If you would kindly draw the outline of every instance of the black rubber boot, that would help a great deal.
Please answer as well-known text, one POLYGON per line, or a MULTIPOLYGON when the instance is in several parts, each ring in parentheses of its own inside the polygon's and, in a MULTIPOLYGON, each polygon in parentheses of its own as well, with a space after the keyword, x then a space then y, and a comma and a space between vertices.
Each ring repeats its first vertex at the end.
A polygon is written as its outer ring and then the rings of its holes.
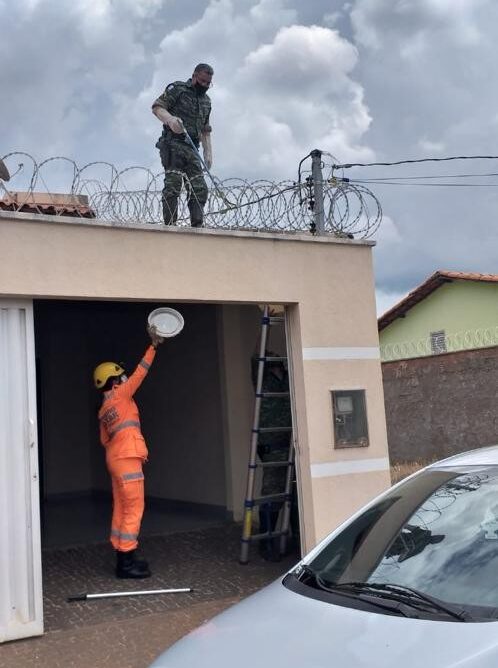
POLYGON ((142 567, 140 561, 134 560, 134 550, 127 552, 117 551, 116 554, 117 558, 116 567, 116 577, 121 578, 139 579, 143 578, 147 578, 151 576, 151 573, 144 561, 145 567, 142 567))
POLYGON ((188 206, 190 214, 191 224, 192 227, 202 227, 203 223, 203 207, 195 200, 193 199, 188 202, 188 206))
POLYGON ((177 221, 178 211, 178 197, 169 197, 162 199, 163 218, 165 225, 176 225, 177 221))
POLYGON ((127 553, 131 556, 131 557, 137 566, 143 570, 149 570, 149 566, 147 561, 144 559, 138 557, 136 549, 131 551, 127 553))
MULTIPOLYGON (((270 504, 263 504, 259 510, 260 533, 265 533, 274 531, 279 517, 279 510, 274 510, 270 504)), ((261 557, 267 561, 276 562, 281 561, 280 548, 280 537, 276 537, 274 538, 261 540, 259 544, 259 553, 261 557)))

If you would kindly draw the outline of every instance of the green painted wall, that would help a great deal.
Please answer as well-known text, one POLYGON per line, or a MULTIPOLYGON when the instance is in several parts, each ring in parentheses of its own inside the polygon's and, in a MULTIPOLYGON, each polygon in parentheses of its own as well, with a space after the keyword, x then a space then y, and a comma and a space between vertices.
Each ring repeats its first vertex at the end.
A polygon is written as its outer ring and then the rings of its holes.
MULTIPOLYGON (((472 281, 457 280, 443 285, 407 312, 404 318, 399 318, 379 333, 381 349, 387 345, 402 344, 408 342, 428 340, 432 331, 445 330, 446 336, 468 331, 472 331, 498 327, 498 283, 487 283, 472 281)), ((464 348, 480 347, 469 342, 464 348)), ((496 335, 498 344, 498 329, 496 335)))

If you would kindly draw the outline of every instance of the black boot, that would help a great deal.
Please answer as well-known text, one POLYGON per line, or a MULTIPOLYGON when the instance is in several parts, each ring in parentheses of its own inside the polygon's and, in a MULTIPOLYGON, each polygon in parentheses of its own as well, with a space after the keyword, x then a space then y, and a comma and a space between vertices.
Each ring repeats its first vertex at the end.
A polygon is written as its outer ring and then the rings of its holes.
POLYGON ((129 552, 128 553, 139 568, 143 570, 149 570, 149 566, 147 561, 138 557, 137 552, 136 550, 133 550, 129 552))
POLYGON ((176 225, 177 221, 178 213, 178 199, 177 195, 172 197, 164 198, 164 196, 162 200, 163 218, 165 225, 176 225))
MULTIPOLYGON (((279 515, 279 510, 275 510, 271 503, 265 503, 260 506, 259 513, 260 533, 270 533, 275 531, 279 515)), ((280 537, 263 539, 259 543, 259 553, 261 557, 267 561, 276 562, 281 561, 280 546, 280 537)))
POLYGON ((188 203, 189 213, 190 211, 191 227, 202 227, 203 223, 203 205, 200 205, 195 199, 191 199, 188 203))
POLYGON ((137 579, 150 577, 151 574, 146 562, 142 562, 146 567, 141 566, 141 562, 134 559, 134 550, 128 552, 116 551, 117 560, 116 565, 116 577, 121 578, 128 578, 137 579))

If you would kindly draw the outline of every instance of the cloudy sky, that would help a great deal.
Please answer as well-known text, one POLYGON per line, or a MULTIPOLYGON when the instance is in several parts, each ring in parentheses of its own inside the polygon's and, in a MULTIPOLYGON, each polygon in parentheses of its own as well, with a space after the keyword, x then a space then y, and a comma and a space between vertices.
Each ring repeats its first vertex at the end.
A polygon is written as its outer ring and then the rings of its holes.
MULTIPOLYGON (((295 179, 299 160, 315 147, 330 152, 341 162, 382 162, 461 155, 498 155, 498 95, 496 55, 498 36, 498 2, 491 0, 193 0, 0 0, 0 66, 1 114, 0 155, 23 150, 39 161, 52 156, 68 156, 80 166, 99 159, 122 167, 141 165, 158 172, 161 168, 154 144, 161 130, 149 107, 168 82, 189 77, 195 63, 205 60, 214 66, 213 117, 214 173, 221 178, 234 176, 252 179, 295 179)), ((480 160, 348 169, 348 176, 367 182, 384 208, 384 223, 376 236, 375 265, 379 309, 380 313, 438 268, 498 273, 497 210, 498 177, 484 176, 498 171, 498 160, 480 160)))

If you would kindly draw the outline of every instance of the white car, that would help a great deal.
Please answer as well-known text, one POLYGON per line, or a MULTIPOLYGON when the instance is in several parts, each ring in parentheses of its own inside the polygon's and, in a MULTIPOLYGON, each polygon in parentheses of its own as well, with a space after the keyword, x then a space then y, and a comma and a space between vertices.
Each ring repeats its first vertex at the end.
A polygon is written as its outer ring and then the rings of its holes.
POLYGON ((334 531, 285 576, 204 624, 159 656, 150 668, 252 668, 256 666, 278 668, 498 668, 498 446, 458 455, 427 467, 388 490, 334 531))

